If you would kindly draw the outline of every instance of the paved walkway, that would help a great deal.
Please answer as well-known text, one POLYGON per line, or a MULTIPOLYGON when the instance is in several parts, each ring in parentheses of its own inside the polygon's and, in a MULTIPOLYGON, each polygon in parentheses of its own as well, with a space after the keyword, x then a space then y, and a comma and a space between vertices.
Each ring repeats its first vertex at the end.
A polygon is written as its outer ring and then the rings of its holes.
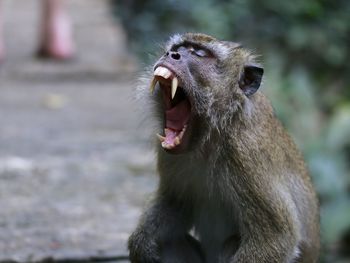
POLYGON ((140 214, 141 208, 156 186, 154 159, 149 142, 141 126, 132 94, 134 79, 135 63, 126 50, 125 38, 122 30, 112 22, 106 0, 68 0, 73 18, 78 51, 77 58, 69 63, 44 62, 33 59, 32 55, 35 50, 38 25, 38 0, 3 0, 5 16, 5 30, 7 53, 7 59, 0 69, 0 263, 9 260, 20 262, 39 261, 49 258, 57 260, 82 260, 93 259, 118 261, 127 255, 126 241, 140 214))

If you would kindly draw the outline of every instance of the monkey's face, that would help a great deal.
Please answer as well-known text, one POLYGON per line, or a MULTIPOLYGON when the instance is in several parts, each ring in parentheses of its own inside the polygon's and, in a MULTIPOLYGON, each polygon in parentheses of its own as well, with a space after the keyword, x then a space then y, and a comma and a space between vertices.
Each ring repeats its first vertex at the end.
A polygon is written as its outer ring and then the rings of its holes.
POLYGON ((173 45, 157 62, 154 67, 154 76, 151 85, 152 91, 157 85, 163 105, 162 109, 164 117, 163 123, 164 127, 164 135, 158 135, 162 147, 169 152, 174 153, 180 153, 188 149, 193 139, 193 131, 198 126, 199 118, 198 112, 196 109, 196 95, 194 91, 201 89, 198 83, 206 83, 209 81, 202 76, 202 71, 209 71, 215 64, 215 58, 210 50, 193 43, 186 42, 178 45, 173 45))
POLYGON ((239 63, 232 60, 232 50, 238 47, 237 43, 229 42, 221 42, 209 36, 201 34, 187 34, 173 37, 168 44, 165 54, 157 61, 153 69, 153 77, 151 83, 151 91, 156 90, 155 99, 161 101, 161 110, 163 117, 164 135, 158 135, 162 148, 171 153, 181 153, 196 146, 196 142, 201 141, 201 137, 208 135, 208 130, 219 122, 228 114, 228 108, 235 108, 244 98, 245 94, 239 86, 241 68, 239 63))

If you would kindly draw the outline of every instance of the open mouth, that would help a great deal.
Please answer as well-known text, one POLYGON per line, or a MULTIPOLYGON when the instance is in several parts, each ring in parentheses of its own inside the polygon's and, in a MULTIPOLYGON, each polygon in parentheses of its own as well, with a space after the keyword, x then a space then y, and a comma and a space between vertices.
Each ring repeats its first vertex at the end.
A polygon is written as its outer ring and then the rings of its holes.
POLYGON ((161 90, 163 99, 165 112, 164 111, 165 120, 164 135, 157 134, 163 148, 170 151, 181 148, 185 142, 188 125, 191 115, 191 104, 183 88, 178 86, 179 82, 178 77, 171 71, 167 68, 162 66, 157 66, 154 72, 154 76, 152 80, 150 90, 151 88, 152 93, 158 81, 161 90))

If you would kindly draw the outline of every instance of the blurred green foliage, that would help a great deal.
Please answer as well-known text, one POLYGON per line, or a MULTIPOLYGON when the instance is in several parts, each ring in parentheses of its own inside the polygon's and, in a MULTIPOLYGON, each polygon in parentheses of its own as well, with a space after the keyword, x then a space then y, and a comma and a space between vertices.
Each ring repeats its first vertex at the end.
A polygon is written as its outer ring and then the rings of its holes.
POLYGON ((240 42, 261 54, 266 73, 264 90, 271 99, 278 115, 295 139, 305 155, 320 198, 321 206, 322 238, 324 246, 322 262, 348 262, 350 249, 350 71, 350 0, 301 0, 289 1, 267 0, 263 1, 253 0, 205 0, 201 1, 191 0, 155 0, 151 1, 133 0, 113 0, 114 12, 125 27, 133 50, 146 62, 151 58, 150 54, 154 53, 171 34, 181 32, 197 31, 213 35, 218 38, 240 42))

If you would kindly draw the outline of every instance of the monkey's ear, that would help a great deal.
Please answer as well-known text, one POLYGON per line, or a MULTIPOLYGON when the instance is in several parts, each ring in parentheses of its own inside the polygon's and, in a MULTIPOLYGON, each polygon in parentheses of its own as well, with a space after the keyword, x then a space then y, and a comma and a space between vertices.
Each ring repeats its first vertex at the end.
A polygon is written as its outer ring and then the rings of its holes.
POLYGON ((262 78, 264 72, 263 68, 256 66, 252 65, 248 65, 244 67, 244 70, 240 78, 239 83, 240 88, 241 88, 246 96, 249 96, 253 94, 257 91, 260 86, 262 78))

